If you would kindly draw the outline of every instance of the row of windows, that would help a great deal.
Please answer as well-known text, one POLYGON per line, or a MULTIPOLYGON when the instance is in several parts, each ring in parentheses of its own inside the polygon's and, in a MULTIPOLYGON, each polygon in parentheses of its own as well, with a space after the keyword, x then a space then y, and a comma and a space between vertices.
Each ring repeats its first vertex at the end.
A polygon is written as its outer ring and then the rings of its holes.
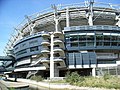
POLYGON ((70 42, 74 41, 72 42, 78 42, 81 41, 79 42, 84 41, 95 41, 93 40, 100 41, 120 41, 120 36, 116 36, 102 35, 77 35, 75 36, 66 36, 66 41, 68 42, 72 41, 70 42))
POLYGON ((120 46, 120 36, 115 36, 101 35, 77 35, 73 36, 66 36, 66 45, 69 46, 73 47, 84 46, 120 46))
POLYGON ((33 40, 31 41, 30 39, 29 44, 26 44, 29 42, 24 42, 20 44, 15 47, 15 51, 19 49, 26 48, 28 46, 26 45, 33 46, 34 46, 38 44, 38 40, 33 40))
POLYGON ((85 46, 89 47, 90 46, 94 47, 97 46, 120 46, 120 42, 73 42, 69 43, 66 43, 66 46, 69 47, 74 47, 85 46))
MULTIPOLYGON (((25 50, 22 50, 16 53, 16 56, 22 55, 26 53, 27 53, 27 49, 23 49, 25 50)), ((31 47, 30 50, 30 52, 38 51, 39 50, 38 46, 34 46, 36 47, 31 47)))
POLYGON ((114 60, 98 60, 98 64, 115 64, 117 62, 114 60))

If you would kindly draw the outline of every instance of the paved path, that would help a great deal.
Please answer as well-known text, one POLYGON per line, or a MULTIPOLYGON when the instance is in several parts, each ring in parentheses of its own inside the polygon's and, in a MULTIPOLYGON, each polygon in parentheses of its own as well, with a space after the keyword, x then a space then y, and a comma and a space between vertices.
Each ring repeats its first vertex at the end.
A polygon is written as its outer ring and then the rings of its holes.
POLYGON ((6 86, 1 83, 2 81, 0 79, 0 90, 8 90, 6 86))
MULTIPOLYGON (((28 88, 30 86, 28 84, 16 82, 11 81, 7 81, 1 80, 1 84, 0 85, 3 86, 3 85, 7 87, 8 88, 16 88, 14 89, 23 88, 28 88)), ((1 86, 1 88, 2 88, 2 87, 1 86)), ((3 88, 3 90, 4 90, 4 89, 3 88)))

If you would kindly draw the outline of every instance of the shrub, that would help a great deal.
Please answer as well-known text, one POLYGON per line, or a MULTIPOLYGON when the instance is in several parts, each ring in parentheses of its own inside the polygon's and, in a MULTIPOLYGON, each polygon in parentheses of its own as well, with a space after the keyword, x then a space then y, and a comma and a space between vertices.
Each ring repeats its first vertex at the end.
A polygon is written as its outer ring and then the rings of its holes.
POLYGON ((105 81, 106 80, 111 78, 111 75, 107 73, 105 73, 103 77, 105 81))
POLYGON ((77 72, 71 72, 73 73, 67 72, 66 78, 66 82, 70 83, 71 84, 75 84, 80 81, 83 81, 84 79, 84 78, 80 76, 77 72))
POLYGON ((40 76, 34 76, 36 75, 30 77, 32 78, 29 79, 33 80, 38 81, 36 82, 41 81, 44 79, 40 76))

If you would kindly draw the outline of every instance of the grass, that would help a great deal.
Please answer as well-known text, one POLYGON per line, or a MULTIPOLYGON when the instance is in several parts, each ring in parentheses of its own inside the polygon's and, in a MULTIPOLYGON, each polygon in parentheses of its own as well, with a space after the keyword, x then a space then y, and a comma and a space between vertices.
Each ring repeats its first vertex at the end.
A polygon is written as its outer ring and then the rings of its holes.
POLYGON ((70 84, 78 86, 91 87, 96 87, 103 88, 101 87, 106 88, 110 88, 108 89, 112 88, 116 89, 120 89, 120 78, 119 78, 115 76, 113 76, 106 74, 102 77, 97 78, 99 77, 86 76, 88 77, 82 77, 78 74, 76 73, 78 72, 74 72, 72 73, 71 73, 67 75, 66 76, 66 82, 70 83, 70 84))
MULTIPOLYGON (((73 73, 68 72, 66 75, 66 78, 64 80, 60 80, 50 81, 50 83, 68 83, 72 85, 80 86, 81 88, 81 86, 86 87, 91 87, 106 88, 111 89, 112 88, 116 89, 120 89, 120 78, 119 78, 116 76, 112 76, 108 74, 106 74, 102 77, 97 77, 87 76, 83 77, 81 76, 76 72, 71 72, 73 73)), ((41 81, 44 79, 40 76, 33 76, 29 79, 37 81, 41 81)))

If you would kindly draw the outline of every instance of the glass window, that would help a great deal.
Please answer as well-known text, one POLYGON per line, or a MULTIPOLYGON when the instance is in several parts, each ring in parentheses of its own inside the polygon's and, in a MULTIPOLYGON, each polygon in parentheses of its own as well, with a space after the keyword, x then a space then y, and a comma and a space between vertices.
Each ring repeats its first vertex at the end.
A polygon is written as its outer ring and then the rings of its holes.
POLYGON ((86 41, 86 35, 80 35, 79 37, 79 41, 86 41))
POLYGON ((75 53, 75 55, 76 65, 82 65, 82 58, 80 53, 75 53))
POLYGON ((70 36, 70 40, 71 42, 74 41, 78 41, 78 36, 70 36))
POLYGON ((96 46, 103 46, 103 35, 96 35, 96 46))
POLYGON ((103 46, 103 42, 96 42, 96 46, 103 46))
POLYGON ((16 53, 16 57, 17 56, 27 53, 27 50, 25 49, 23 50, 22 50, 16 53))
POLYGON ((112 46, 117 46, 117 42, 112 42, 112 46))
POLYGON ((104 41, 110 41, 110 36, 105 35, 104 37, 104 41))
POLYGON ((78 47, 78 42, 74 42, 76 43, 71 43, 71 47, 78 47))
POLYGON ((72 53, 68 53, 69 57, 69 65, 74 65, 74 54, 72 53))
POLYGON ((38 51, 38 46, 34 47, 32 47, 30 48, 30 52, 37 51, 38 51))
POLYGON ((37 41, 39 40, 32 40, 34 41, 30 41, 29 44, 31 45, 32 44, 33 45, 39 42, 37 41))
POLYGON ((104 46, 110 46, 110 42, 104 42, 104 46))
POLYGON ((94 46, 94 42, 87 42, 87 46, 94 46))
POLYGON ((83 65, 89 65, 90 64, 89 61, 89 54, 87 53, 82 53, 83 65))
POLYGON ((86 42, 80 42, 79 45, 82 46, 86 46, 86 42))
POLYGON ((103 40, 103 36, 101 35, 96 35, 96 41, 102 41, 103 40))
POLYGON ((88 35, 87 37, 87 41, 94 41, 94 36, 88 35))
POLYGON ((117 41, 118 37, 119 36, 111 36, 111 40, 113 41, 117 41))

